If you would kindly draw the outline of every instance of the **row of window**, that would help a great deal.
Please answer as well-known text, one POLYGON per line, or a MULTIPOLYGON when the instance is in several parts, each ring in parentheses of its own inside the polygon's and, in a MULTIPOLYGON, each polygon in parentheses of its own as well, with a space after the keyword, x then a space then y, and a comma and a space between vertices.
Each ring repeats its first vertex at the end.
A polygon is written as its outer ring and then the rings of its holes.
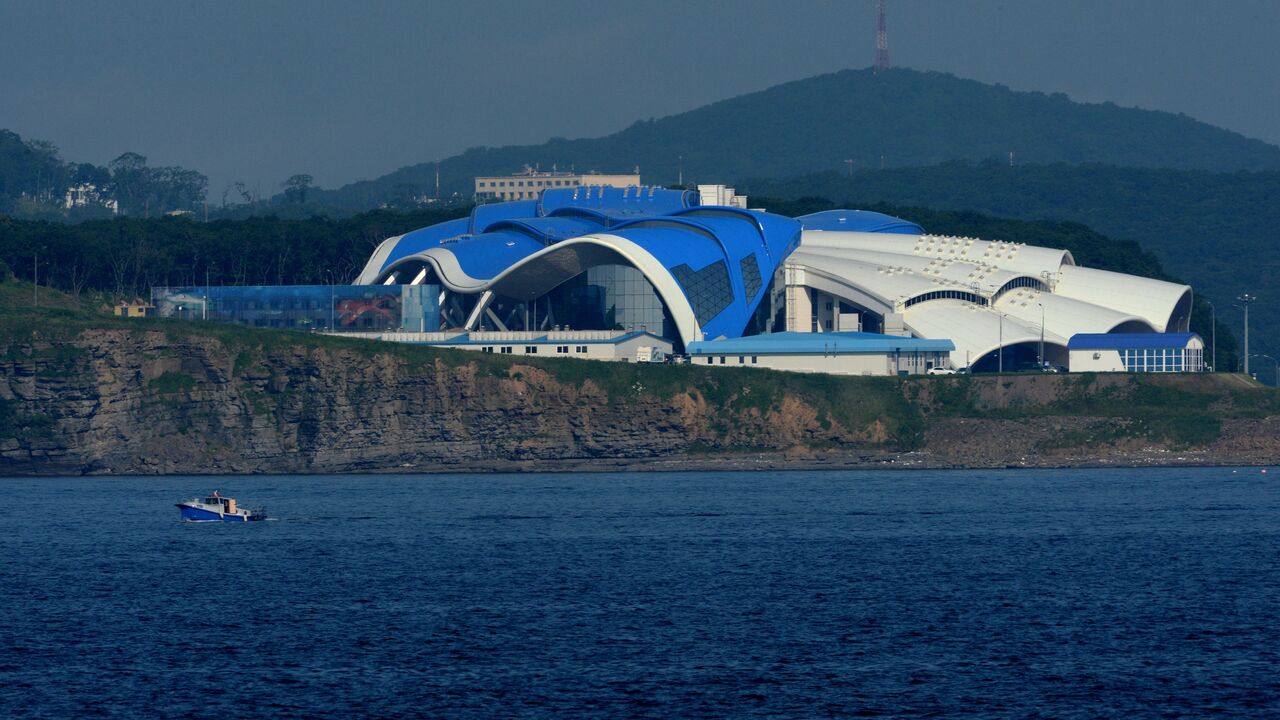
MULTIPOLYGON (((715 364, 718 357, 718 362, 722 365, 726 364, 726 356, 722 355, 720 356, 709 356, 706 359, 706 364, 715 364)), ((749 356, 739 355, 737 357, 739 365, 746 364, 746 359, 749 356)), ((758 364, 758 356, 752 355, 750 358, 750 364, 758 364)))
MULTIPOLYGON (((498 346, 498 352, 501 354, 513 354, 513 346, 498 346)), ((524 354, 538 354, 539 346, 524 346, 524 354)), ((580 346, 573 346, 573 353, 586 354, 588 351, 588 346, 580 346)), ((559 354, 570 354, 570 346, 556 346, 556 352, 559 354)), ((482 351, 488 353, 493 353, 495 350, 495 346, 483 346, 482 351)))
POLYGON ((1203 372, 1203 349, 1158 348, 1156 349, 1122 349, 1120 354, 1126 370, 1132 372, 1203 372))
POLYGON ((580 180, 534 180, 522 181, 478 181, 476 186, 480 188, 491 187, 551 187, 574 186, 580 185, 580 180))

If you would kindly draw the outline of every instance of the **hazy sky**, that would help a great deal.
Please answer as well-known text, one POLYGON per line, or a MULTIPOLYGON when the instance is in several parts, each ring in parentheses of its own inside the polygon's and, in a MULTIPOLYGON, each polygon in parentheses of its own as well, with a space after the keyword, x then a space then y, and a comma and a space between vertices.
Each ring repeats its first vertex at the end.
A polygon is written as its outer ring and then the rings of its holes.
MULTIPOLYGON (((539 142, 551 136, 577 137, 607 134, 642 118, 658 117, 786 81, 871 63, 874 55, 875 1, 568 0, 457 2, 64 2, 0 0, 0 127, 58 144, 65 159, 105 163, 125 150, 141 152, 155 165, 180 164, 209 174, 211 200, 233 179, 260 184, 265 194, 291 173, 308 172, 328 188, 458 152, 470 146, 539 142)), ((1021 89, 1065 92, 1073 98, 1179 112, 1279 144, 1280 3, 1275 0, 889 0, 889 33, 892 64, 940 71, 1021 89)))

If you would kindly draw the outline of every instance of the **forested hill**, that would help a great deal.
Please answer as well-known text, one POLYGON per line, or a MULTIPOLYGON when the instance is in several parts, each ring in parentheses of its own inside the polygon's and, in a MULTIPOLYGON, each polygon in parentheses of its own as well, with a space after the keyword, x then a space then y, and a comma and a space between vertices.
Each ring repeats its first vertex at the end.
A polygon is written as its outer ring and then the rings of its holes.
MULTIPOLYGON (((1280 169, 1280 148, 1173 113, 1072 102, 1066 95, 1017 91, 941 73, 894 69, 875 75, 869 70, 848 70, 787 83, 664 118, 641 121, 618 133, 597 139, 553 139, 541 145, 473 149, 439 163, 443 188, 469 194, 473 175, 516 172, 526 164, 577 170, 624 171, 639 165, 646 183, 674 183, 681 168, 685 181, 721 182, 741 177, 779 177, 826 170, 868 168, 930 165, 955 159, 980 160, 997 157, 1007 163, 1011 151, 1017 164, 1102 163, 1120 166, 1201 169, 1221 171, 1280 169)), ((325 193, 325 202, 352 209, 369 208, 403 194, 434 189, 435 163, 408 166, 380 178, 325 193)))

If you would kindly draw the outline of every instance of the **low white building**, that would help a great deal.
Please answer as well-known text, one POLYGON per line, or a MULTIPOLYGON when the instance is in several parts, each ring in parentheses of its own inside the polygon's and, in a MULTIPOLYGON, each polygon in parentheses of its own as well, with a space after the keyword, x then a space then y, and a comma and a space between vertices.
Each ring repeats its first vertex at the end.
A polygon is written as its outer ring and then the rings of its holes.
POLYGON ((935 367, 948 367, 954 345, 948 340, 935 340, 856 332, 809 333, 782 332, 738 338, 695 342, 687 345, 691 363, 720 367, 754 367, 788 371, 850 375, 879 375, 922 374, 935 367))
POLYGON ((1200 372, 1204 370, 1204 340, 1196 333, 1117 333, 1113 334, 1076 334, 1068 340, 1069 368, 1070 372, 1200 372))
POLYGON ((560 357, 621 362, 648 362, 671 355, 672 342, 645 331, 443 331, 439 332, 395 332, 339 333, 344 337, 354 337, 508 355, 560 357))
POLYGON ((631 174, 617 174, 549 172, 529 171, 508 176, 486 176, 474 178, 476 201, 503 201, 537 199, 542 190, 555 188, 573 188, 583 186, 598 186, 622 188, 640 186, 640 176, 638 172, 631 174))

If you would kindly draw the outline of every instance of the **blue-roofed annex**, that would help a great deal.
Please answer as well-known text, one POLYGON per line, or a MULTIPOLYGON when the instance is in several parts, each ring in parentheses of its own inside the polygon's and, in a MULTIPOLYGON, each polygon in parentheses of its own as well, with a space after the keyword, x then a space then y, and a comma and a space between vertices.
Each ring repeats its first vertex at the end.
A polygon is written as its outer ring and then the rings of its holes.
POLYGON ((693 344, 772 333, 874 332, 953 342, 950 365, 983 371, 1035 361, 1066 365, 1069 338, 1082 333, 1167 333, 1188 331, 1192 297, 1190 286, 1078 266, 1069 252, 1008 241, 932 235, 915 223, 877 212, 838 209, 794 218, 745 208, 745 199, 718 185, 694 189, 582 187, 544 190, 538 199, 480 205, 467 217, 416 230, 382 242, 355 283, 428 285, 438 289, 439 327, 463 330, 542 331, 555 329, 648 331, 671 340, 679 353, 693 344))

